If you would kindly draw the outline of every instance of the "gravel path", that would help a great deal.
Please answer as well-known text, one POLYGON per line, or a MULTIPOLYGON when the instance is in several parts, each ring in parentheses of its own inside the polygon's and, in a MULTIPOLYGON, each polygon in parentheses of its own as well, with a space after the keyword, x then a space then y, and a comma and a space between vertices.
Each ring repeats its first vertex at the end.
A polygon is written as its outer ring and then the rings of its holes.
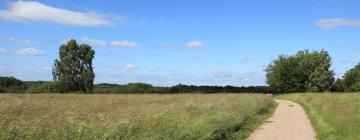
POLYGON ((315 140, 316 135, 306 114, 302 107, 298 104, 294 102, 286 100, 279 100, 275 100, 278 104, 278 106, 270 118, 269 118, 251 134, 248 140, 315 140))

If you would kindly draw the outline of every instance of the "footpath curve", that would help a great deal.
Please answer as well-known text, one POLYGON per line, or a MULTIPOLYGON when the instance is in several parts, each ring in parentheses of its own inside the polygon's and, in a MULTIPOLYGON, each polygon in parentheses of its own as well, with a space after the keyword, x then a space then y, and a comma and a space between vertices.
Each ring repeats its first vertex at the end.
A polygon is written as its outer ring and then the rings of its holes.
POLYGON ((278 107, 275 110, 271 117, 269 118, 251 134, 247 140, 315 140, 316 134, 303 108, 298 104, 294 102, 286 100, 282 100, 274 99, 278 103, 278 107))

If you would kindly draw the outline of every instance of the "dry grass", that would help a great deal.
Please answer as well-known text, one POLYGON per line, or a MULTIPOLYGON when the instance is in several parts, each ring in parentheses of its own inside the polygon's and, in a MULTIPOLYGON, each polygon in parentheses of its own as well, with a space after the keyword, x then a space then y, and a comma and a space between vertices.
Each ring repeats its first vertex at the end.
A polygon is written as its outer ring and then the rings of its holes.
POLYGON ((67 95, 49 94, 27 95, 15 94, 0 94, 0 139, 202 139, 245 138, 274 106, 272 98, 264 95, 230 94, 218 94, 206 95, 202 94, 176 95, 87 95, 71 94, 67 95))

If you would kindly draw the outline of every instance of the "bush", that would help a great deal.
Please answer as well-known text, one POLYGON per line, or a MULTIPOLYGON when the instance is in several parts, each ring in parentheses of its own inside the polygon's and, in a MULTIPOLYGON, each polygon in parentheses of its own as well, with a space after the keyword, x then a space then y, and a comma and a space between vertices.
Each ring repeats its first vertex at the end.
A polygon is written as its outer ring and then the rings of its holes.
POLYGON ((41 83, 37 83, 29 85, 26 91, 28 93, 58 93, 60 92, 58 87, 57 83, 51 82, 39 82, 41 83))
POLYGON ((13 77, 0 77, 0 92, 13 93, 20 93, 24 92, 24 91, 26 88, 25 84, 20 80, 17 79, 13 77))

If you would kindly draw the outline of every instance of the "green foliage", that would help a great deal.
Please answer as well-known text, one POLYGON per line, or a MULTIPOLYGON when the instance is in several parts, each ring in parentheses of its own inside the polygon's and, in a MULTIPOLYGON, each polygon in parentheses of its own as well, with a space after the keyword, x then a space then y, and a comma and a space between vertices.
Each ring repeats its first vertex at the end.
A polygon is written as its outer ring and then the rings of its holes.
POLYGON ((356 66, 345 73, 343 77, 345 91, 355 92, 359 92, 360 90, 360 64, 357 64, 356 66))
POLYGON ((344 80, 339 78, 335 81, 335 82, 334 86, 333 91, 338 92, 344 92, 345 90, 344 80))
MULTIPOLYGON (((205 86, 185 85, 179 84, 175 86, 170 87, 166 87, 152 86, 151 84, 141 83, 131 83, 123 85, 103 83, 94 85, 93 93, 110 94, 114 93, 119 94, 143 94, 147 93, 164 94, 175 93, 173 94, 180 93, 214 93, 267 93, 272 92, 270 88, 266 86, 253 86, 245 87, 223 86, 205 86)), ((5 77, 9 80, 13 82, 7 82, 2 81, 2 86, 0 86, 0 92, 9 93, 57 93, 61 92, 59 86, 60 82, 38 81, 28 81, 24 82, 11 77, 11 78, 5 77), (13 85, 11 86, 4 86, 6 82, 7 84, 5 85, 13 85), (20 84, 14 84, 16 83, 22 83, 20 84)), ((83 93, 80 91, 73 91, 73 93, 83 93)), ((1 81, 1 76, 0 80, 1 81)))
POLYGON ((95 76, 93 69, 92 63, 93 57, 94 59, 95 51, 88 45, 78 45, 75 40, 70 40, 65 44, 61 45, 59 49, 59 59, 55 60, 53 68, 53 79, 57 84, 60 92, 62 93, 67 92, 71 92, 81 90, 85 92, 91 93, 93 88, 93 84, 95 76))
POLYGON ((323 68, 325 67, 321 65, 315 69, 310 75, 306 86, 308 91, 317 92, 330 91, 330 90, 333 85, 334 77, 333 78, 334 74, 331 72, 328 71, 329 67, 325 68, 323 68))
POLYGON ((101 83, 103 84, 99 84, 95 85, 94 90, 95 93, 102 93, 106 94, 111 93, 121 93, 128 94, 137 93, 135 94, 141 93, 139 94, 146 93, 156 93, 160 94, 167 93, 187 93, 185 94, 194 93, 268 93, 272 91, 266 86, 253 86, 245 87, 223 86, 203 86, 187 85, 179 84, 175 86, 169 87, 161 87, 153 86, 149 84, 141 83, 131 83, 123 85, 111 84, 101 83))
POLYGON ((57 83, 53 82, 40 82, 38 83, 30 84, 27 88, 26 92, 29 93, 56 93, 60 92, 58 88, 58 87, 57 83))
POLYGON ((19 93, 24 92, 25 88, 26 88, 24 83, 20 80, 17 79, 13 77, 0 77, 0 92, 15 93, 19 93))
POLYGON ((343 93, 333 94, 329 93, 321 94, 305 93, 307 94, 288 94, 277 96, 277 98, 290 100, 295 101, 301 104, 304 108, 311 121, 313 126, 317 133, 317 139, 322 140, 360 140, 360 114, 359 116, 360 108, 360 94, 343 93))
POLYGON ((330 70, 331 64, 331 58, 329 54, 325 50, 309 52, 308 49, 304 51, 299 51, 297 54, 288 56, 284 55, 281 55, 269 65, 265 71, 266 71, 267 82, 272 89, 276 90, 276 92, 299 92, 310 91, 317 92, 330 91, 333 85, 334 79, 334 71, 330 70))

